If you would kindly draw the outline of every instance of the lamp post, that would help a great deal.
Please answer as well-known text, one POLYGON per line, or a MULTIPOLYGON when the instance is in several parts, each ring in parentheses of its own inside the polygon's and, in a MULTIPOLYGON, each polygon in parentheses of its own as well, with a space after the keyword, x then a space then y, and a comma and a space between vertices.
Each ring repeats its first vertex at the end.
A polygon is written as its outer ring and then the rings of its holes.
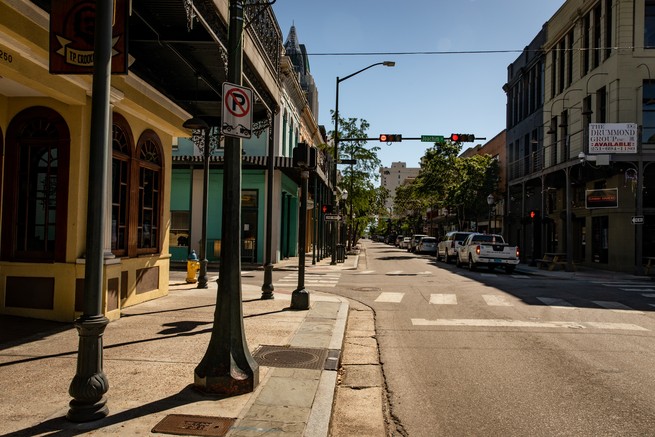
POLYGON ((202 211, 201 236, 199 249, 200 265, 197 288, 201 289, 208 288, 208 282, 207 273, 208 263, 206 246, 207 238, 207 224, 208 202, 209 169, 210 149, 210 128, 207 122, 198 117, 194 117, 184 122, 183 127, 192 130, 199 130, 203 132, 203 144, 200 148, 200 141, 197 145, 203 153, 203 188, 202 211))
MULTIPOLYGON (((339 135, 338 131, 339 121, 339 84, 344 81, 373 67, 380 65, 391 67, 395 66, 395 62, 391 61, 384 61, 382 62, 374 63, 349 75, 342 78, 336 77, 336 97, 334 119, 334 170, 332 177, 333 190, 336 192, 337 179, 338 151, 339 135)), ((332 252, 331 265, 337 265, 337 233, 335 228, 332 237, 332 252)), ((333 203, 335 205, 337 215, 339 212, 335 194, 333 198, 333 203)))
POLYGON ((307 211, 308 186, 309 170, 302 170, 301 173, 302 184, 301 201, 299 217, 299 259, 298 280, 297 289, 292 292, 291 304, 290 307, 295 310, 305 310, 309 309, 309 293, 305 288, 305 272, 306 250, 307 211))
MULTIPOLYGON (((349 196, 349 192, 348 191, 344 189, 342 192, 341 197, 344 201, 344 209, 347 200, 349 196)), ((352 226, 352 223, 350 223, 346 225, 346 238, 348 241, 348 246, 349 248, 349 243, 350 233, 348 227, 348 226, 352 226)), ((349 215, 350 217, 350 212, 349 215)))
POLYGON ((492 222, 492 209, 495 202, 494 196, 490 193, 487 197, 487 202, 489 206, 489 221, 488 219, 489 234, 493 233, 492 222))

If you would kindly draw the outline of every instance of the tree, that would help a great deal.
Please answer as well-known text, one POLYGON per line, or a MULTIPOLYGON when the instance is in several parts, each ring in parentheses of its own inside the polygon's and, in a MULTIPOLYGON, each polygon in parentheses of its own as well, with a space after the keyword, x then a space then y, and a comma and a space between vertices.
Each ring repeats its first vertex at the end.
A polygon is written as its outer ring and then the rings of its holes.
MULTIPOLYGON (((354 159, 355 163, 349 165, 343 169, 340 189, 348 191, 346 220, 348 225, 348 244, 349 248, 356 244, 364 230, 372 221, 374 216, 380 214, 381 204, 381 193, 374 183, 378 176, 377 170, 380 166, 381 162, 377 155, 380 146, 365 147, 369 124, 365 119, 350 118, 346 119, 339 117, 339 137, 346 140, 339 140, 338 154, 340 159, 354 159)), ((334 130, 329 133, 334 139, 334 130)), ((332 118, 334 121, 334 114, 332 110, 332 118)))

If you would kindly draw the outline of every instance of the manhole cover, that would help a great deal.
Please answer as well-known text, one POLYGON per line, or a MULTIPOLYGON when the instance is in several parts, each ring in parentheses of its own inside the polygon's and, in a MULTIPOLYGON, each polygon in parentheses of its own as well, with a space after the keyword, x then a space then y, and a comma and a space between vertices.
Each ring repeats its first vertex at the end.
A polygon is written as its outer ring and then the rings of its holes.
POLYGON ((173 414, 167 416, 150 431, 154 433, 161 433, 177 435, 221 437, 226 435, 230 428, 237 419, 216 417, 191 415, 173 414))
POLYGON ((328 349, 296 348, 281 346, 262 346, 254 353, 253 357, 261 366, 290 368, 313 369, 317 370, 324 368, 326 357, 327 359, 328 349))
POLYGON ((377 287, 361 287, 357 288, 354 288, 355 291, 372 292, 382 291, 381 290, 381 289, 377 287))

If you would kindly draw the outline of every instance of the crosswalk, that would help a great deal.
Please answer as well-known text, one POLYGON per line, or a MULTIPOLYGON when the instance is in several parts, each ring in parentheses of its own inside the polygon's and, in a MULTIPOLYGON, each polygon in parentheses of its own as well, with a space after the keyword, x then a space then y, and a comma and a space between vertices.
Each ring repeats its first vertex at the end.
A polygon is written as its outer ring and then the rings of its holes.
MULTIPOLYGON (((341 274, 340 272, 324 272, 319 273, 305 272, 304 285, 309 288, 320 287, 333 288, 338 284, 341 274)), ((298 283, 298 272, 293 272, 279 279, 273 285, 282 288, 296 287, 298 283)))
MULTIPOLYGON (((484 294, 479 296, 487 306, 500 307, 513 307, 521 303, 517 299, 512 299, 507 296, 498 294, 484 294)), ((590 300, 590 302, 599 308, 607 309, 619 313, 644 314, 644 312, 630 307, 620 302, 612 301, 590 300)), ((535 298, 546 306, 555 309, 560 309, 569 310, 579 308, 565 299, 539 296, 535 298)), ((430 294, 429 305, 458 305, 458 300, 457 295, 452 293, 435 293, 430 294)), ((402 303, 407 293, 403 292, 381 292, 374 300, 374 302, 381 303, 402 303)), ((655 302, 648 305, 655 307, 655 302)))

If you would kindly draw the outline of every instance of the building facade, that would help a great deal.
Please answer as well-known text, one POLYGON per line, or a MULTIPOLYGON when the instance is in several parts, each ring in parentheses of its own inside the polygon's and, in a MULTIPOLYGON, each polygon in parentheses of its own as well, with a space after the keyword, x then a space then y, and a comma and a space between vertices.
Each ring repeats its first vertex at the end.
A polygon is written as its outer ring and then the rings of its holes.
POLYGON ((395 192, 398 187, 404 184, 407 179, 417 178, 420 168, 407 167, 406 162, 392 162, 391 167, 381 167, 379 171, 381 176, 380 183, 382 188, 388 189, 388 195, 385 201, 385 208, 393 214, 393 209, 395 192))
POLYGON ((655 166, 651 165, 655 158, 654 114, 655 74, 655 2, 648 0, 569 0, 548 21, 532 43, 508 69, 507 99, 507 123, 509 155, 508 178, 508 231, 521 239, 526 261, 541 258, 544 252, 562 252, 573 262, 605 269, 641 273, 643 256, 655 256, 655 166))
MULTIPOLYGON (((94 101, 91 70, 70 73, 52 72, 51 58, 77 49, 78 61, 92 59, 89 35, 75 17, 89 12, 89 3, 79 2, 69 12, 73 41, 61 48, 50 33, 52 7, 60 3, 41 0, 12 0, 0 2, 0 153, 2 201, 0 215, 0 313, 61 321, 73 321, 83 310, 89 176, 90 143, 91 108, 94 101)), ((121 308, 168 294, 169 242, 173 220, 178 227, 179 221, 170 215, 180 207, 171 203, 171 188, 178 175, 173 172, 173 149, 179 144, 177 138, 190 135, 183 125, 190 117, 219 116, 222 104, 221 87, 226 78, 228 3, 197 0, 190 6, 175 0, 145 0, 135 3, 117 0, 116 20, 130 30, 118 36, 128 43, 114 47, 125 59, 125 70, 111 76, 110 92, 111 140, 107 146, 108 164, 107 203, 103 209, 108 224, 104 233, 105 258, 103 269, 102 311, 110 320, 120 317, 121 308)), ((257 97, 252 108, 255 128, 262 131, 272 125, 272 114, 278 113, 281 40, 273 13, 264 5, 252 5, 246 12, 254 21, 244 31, 243 83, 252 88, 257 97)))

